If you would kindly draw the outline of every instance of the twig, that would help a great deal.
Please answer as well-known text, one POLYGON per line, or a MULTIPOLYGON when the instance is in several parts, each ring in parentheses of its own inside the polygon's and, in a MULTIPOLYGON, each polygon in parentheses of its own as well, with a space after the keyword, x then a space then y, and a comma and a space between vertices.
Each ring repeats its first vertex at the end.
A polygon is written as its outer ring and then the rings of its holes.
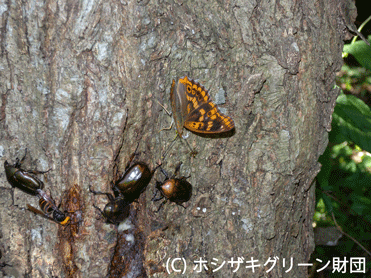
MULTIPOLYGON (((371 16, 369 17, 362 23, 358 29, 359 34, 360 33, 364 26, 371 20, 371 16)), ((358 36, 358 35, 354 37, 353 38, 351 44, 352 44, 357 40, 358 36)))
POLYGON ((342 229, 338 224, 336 221, 333 211, 332 213, 332 217, 336 227, 341 233, 349 238, 353 241, 362 249, 370 256, 371 256, 371 252, 370 252, 361 244, 354 238, 342 230, 342 229))

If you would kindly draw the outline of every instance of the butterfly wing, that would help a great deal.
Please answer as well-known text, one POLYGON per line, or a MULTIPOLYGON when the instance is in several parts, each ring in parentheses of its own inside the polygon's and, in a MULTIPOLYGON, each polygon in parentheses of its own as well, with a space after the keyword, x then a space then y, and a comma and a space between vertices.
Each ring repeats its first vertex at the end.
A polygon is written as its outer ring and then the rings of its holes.
POLYGON ((229 131, 234 128, 234 122, 232 118, 223 114, 213 102, 209 101, 209 102, 201 104, 197 109, 192 111, 188 116, 184 126, 189 130, 196 133, 204 133, 208 134, 221 133, 229 131))
POLYGON ((187 114, 187 98, 184 92, 185 92, 186 89, 183 83, 178 82, 176 83, 174 79, 171 87, 170 98, 172 109, 172 114, 176 125, 177 131, 180 137, 182 136, 182 132, 185 120, 186 120, 187 114))
POLYGON ((179 79, 179 83, 184 84, 184 93, 186 94, 187 102, 187 111, 188 115, 192 110, 198 109, 198 107, 207 102, 210 101, 210 97, 208 92, 202 85, 186 76, 182 79, 179 79))
POLYGON ((218 108, 211 100, 208 91, 201 85, 193 80, 189 79, 185 76, 187 87, 186 92, 188 101, 188 105, 187 109, 188 113, 184 125, 187 129, 197 133, 220 133, 229 131, 234 128, 234 122, 232 118, 222 113, 218 108))
POLYGON ((173 116, 176 123, 178 133, 181 137, 183 127, 185 127, 189 130, 196 133, 204 133, 209 134, 226 132, 232 130, 234 127, 234 122, 232 118, 220 112, 218 108, 211 100, 208 92, 202 85, 186 76, 184 78, 180 78, 177 83, 173 80, 170 97, 172 106, 173 116))

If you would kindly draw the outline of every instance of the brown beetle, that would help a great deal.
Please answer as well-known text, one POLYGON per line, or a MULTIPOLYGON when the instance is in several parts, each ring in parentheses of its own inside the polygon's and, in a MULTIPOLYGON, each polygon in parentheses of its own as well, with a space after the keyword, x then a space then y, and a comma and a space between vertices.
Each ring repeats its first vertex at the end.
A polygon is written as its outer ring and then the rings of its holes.
POLYGON ((164 202, 163 201, 157 211, 159 211, 166 202, 168 200, 174 202, 178 205, 182 206, 184 209, 183 203, 189 201, 192 195, 192 186, 186 179, 190 177, 190 176, 187 177, 175 178, 179 172, 182 163, 179 163, 176 167, 173 175, 170 179, 168 175, 160 166, 161 171, 166 177, 165 181, 162 182, 156 181, 156 185, 157 193, 156 191, 151 201, 158 201, 164 198, 166 198, 164 202), (156 198, 158 190, 161 194, 161 196, 156 198))

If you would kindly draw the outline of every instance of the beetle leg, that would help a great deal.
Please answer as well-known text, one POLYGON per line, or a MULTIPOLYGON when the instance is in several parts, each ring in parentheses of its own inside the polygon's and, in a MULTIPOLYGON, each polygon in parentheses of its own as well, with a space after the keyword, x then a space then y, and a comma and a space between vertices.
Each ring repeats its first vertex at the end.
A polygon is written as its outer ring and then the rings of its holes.
POLYGON ((157 210, 157 213, 160 211, 163 206, 167 201, 167 199, 162 202, 157 210))
POLYGON ((94 205, 92 206, 99 211, 102 217, 103 216, 105 218, 106 218, 104 213, 98 206, 94 205))
POLYGON ((18 157, 17 160, 17 164, 18 162, 20 166, 24 161, 26 157, 28 149, 26 147, 25 149, 25 153, 22 159, 19 161, 18 157))
MULTIPOLYGON (((156 198, 152 198, 151 201, 156 202, 163 199, 165 197, 161 195, 161 196, 156 198)), ((156 193, 155 197, 157 195, 156 193)))
POLYGON ((104 192, 96 191, 92 190, 90 184, 89 187, 89 191, 95 195, 106 195, 110 201, 114 200, 114 196, 112 196, 112 194, 104 192))
POLYGON ((32 170, 27 170, 27 172, 34 174, 43 174, 47 173, 53 169, 51 168, 46 171, 32 170))
POLYGON ((184 176, 179 179, 181 180, 186 180, 192 176, 190 175, 186 177, 184 176))
MULTIPOLYGON (((161 185, 161 182, 156 181, 156 188, 155 190, 152 198, 151 201, 156 202, 164 198, 164 197, 161 193, 160 189, 159 189, 161 185), (160 196, 156 198, 156 197, 158 194, 159 192, 160 194, 160 196)), ((160 209, 161 207, 161 206, 164 204, 160 205, 160 209)), ((165 201, 166 203, 166 200, 165 201)))
POLYGON ((93 206, 94 208, 98 210, 101 216, 105 219, 106 219, 107 223, 118 224, 120 223, 111 218, 106 215, 98 206, 94 205, 93 206))
POLYGON ((185 209, 187 208, 183 205, 184 204, 178 203, 176 204, 184 208, 185 209))
POLYGON ((4 262, 2 262, 1 264, 0 262, 0 267, 3 268, 7 266, 13 267, 11 266, 13 265, 10 265, 4 262))
POLYGON ((156 170, 160 167, 161 167, 162 163, 160 163, 152 170, 151 175, 152 176, 153 176, 156 170))
POLYGON ((169 179, 169 176, 165 170, 160 166, 160 168, 161 172, 165 175, 166 179, 169 179))
MULTIPOLYGON (((24 161, 27 155, 28 150, 26 147, 25 152, 25 153, 21 160, 20 161, 18 157, 17 156, 16 161, 14 167, 16 168, 20 168, 24 161)), ((51 170, 53 169, 51 168, 46 171, 32 170, 27 170, 25 171, 33 174, 44 174, 50 171, 51 170)))
POLYGON ((161 196, 156 198, 157 194, 158 196, 159 191, 160 190, 156 189, 151 200, 151 201, 155 202, 160 200, 164 198, 165 197, 161 194, 159 195, 161 196))
POLYGON ((17 156, 16 161, 14 165, 15 168, 20 168, 26 157, 27 153, 27 148, 25 149, 25 153, 22 159, 20 161, 18 157, 17 156))
POLYGON ((121 192, 115 184, 115 182, 114 184, 111 180, 111 188, 114 193, 114 196, 117 197, 122 196, 122 193, 121 192))

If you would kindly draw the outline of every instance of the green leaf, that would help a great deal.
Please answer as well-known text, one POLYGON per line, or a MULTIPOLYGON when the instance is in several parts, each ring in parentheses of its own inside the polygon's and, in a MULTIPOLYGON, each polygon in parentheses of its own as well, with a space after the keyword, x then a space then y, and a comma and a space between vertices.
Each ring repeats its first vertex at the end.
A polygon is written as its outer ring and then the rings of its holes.
POLYGON ((353 210, 360 215, 370 214, 371 199, 359 194, 354 193, 350 195, 353 202, 351 209, 353 210))
POLYGON ((346 140, 354 143, 360 147, 364 150, 371 152, 371 112, 369 107, 363 101, 356 97, 352 95, 345 95, 343 94, 338 97, 336 105, 334 109, 332 127, 333 127, 333 131, 337 133, 332 135, 332 139, 334 139, 335 143, 339 143, 338 140, 346 138, 346 140))
POLYGON ((330 215, 333 210, 333 207, 331 199, 326 195, 324 194, 322 194, 322 198, 327 210, 330 215))
MULTIPOLYGON (((371 46, 367 45, 364 41, 360 40, 353 43, 344 45, 343 52, 349 53, 353 55, 358 62, 365 68, 371 70, 371 46)), ((371 36, 369 36, 367 40, 371 42, 371 36)))
POLYGON ((319 161, 322 165, 321 170, 318 174, 317 177, 317 181, 322 189, 323 190, 329 190, 329 177, 331 173, 332 167, 330 156, 331 152, 329 147, 327 147, 324 153, 320 156, 319 161))

